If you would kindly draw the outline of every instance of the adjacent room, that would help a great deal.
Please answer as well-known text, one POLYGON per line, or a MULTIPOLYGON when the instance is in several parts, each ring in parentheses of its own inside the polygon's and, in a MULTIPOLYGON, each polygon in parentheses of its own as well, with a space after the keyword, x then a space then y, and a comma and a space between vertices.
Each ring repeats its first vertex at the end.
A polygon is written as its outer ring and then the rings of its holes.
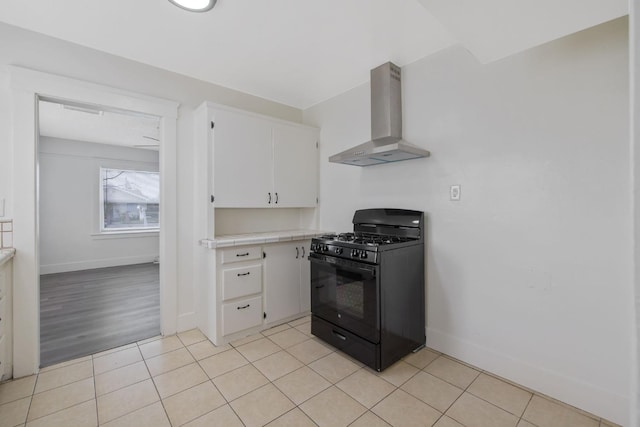
POLYGON ((38 153, 39 175, 40 315, 40 366, 44 367, 110 349, 155 336, 160 333, 159 277, 159 205, 160 183, 158 157, 159 151, 158 119, 128 112, 40 99, 38 153))

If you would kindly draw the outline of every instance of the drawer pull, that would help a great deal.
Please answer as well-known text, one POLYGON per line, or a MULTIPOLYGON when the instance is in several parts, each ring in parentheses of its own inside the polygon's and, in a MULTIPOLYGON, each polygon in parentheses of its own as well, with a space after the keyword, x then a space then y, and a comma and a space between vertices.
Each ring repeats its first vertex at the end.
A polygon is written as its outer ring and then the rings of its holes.
POLYGON ((238 305, 237 310, 245 309, 251 306, 249 305, 251 304, 247 304, 247 305, 241 307, 239 306, 238 305))
POLYGON ((248 256, 249 254, 249 252, 245 252, 247 253, 237 254, 236 253, 236 257, 241 257, 248 256))
POLYGON ((247 276, 250 275, 250 272, 245 272, 247 273, 238 273, 237 276, 239 277, 243 276, 247 276))
POLYGON ((344 341, 346 341, 347 337, 339 333, 334 330, 332 330, 332 332, 335 336, 344 341))
POLYGON ((325 285, 319 285, 314 287, 317 289, 320 289, 325 287, 325 285))

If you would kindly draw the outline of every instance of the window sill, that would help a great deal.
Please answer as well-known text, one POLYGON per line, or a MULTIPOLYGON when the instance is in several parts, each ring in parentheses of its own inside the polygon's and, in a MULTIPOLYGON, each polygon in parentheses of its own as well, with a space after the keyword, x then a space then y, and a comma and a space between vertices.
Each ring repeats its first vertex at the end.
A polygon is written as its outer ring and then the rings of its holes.
POLYGON ((158 237, 159 233, 159 229, 155 230, 147 230, 125 231, 107 231, 99 233, 91 233, 92 238, 97 240, 104 239, 132 238, 158 237))

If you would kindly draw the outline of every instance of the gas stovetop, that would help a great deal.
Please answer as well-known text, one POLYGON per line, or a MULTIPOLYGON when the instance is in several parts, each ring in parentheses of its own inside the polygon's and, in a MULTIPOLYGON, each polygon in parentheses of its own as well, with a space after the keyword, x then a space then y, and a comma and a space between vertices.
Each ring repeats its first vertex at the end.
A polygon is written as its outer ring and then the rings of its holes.
POLYGON ((312 254, 317 254, 355 260, 370 263, 378 263, 379 252, 390 250, 397 248, 420 243, 419 239, 381 234, 354 232, 334 234, 329 234, 312 239, 311 248, 312 254))
POLYGON ((399 236, 381 234, 358 232, 346 232, 348 233, 333 234, 329 234, 321 236, 318 239, 324 242, 338 243, 343 242, 359 245, 372 246, 380 246, 413 241, 418 239, 399 236))
POLYGON ((385 252, 409 246, 423 244, 423 228, 424 216, 422 212, 396 209, 365 209, 356 211, 353 219, 354 231, 337 234, 329 234, 312 239, 311 252, 312 256, 334 257, 375 264, 379 262, 379 257, 385 252))

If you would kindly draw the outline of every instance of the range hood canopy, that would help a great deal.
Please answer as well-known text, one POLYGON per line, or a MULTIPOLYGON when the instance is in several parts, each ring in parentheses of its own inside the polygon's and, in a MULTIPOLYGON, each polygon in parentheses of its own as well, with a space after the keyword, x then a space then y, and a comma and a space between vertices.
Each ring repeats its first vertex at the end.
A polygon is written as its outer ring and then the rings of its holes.
POLYGON ((402 112, 401 89, 401 68, 394 64, 389 62, 371 70, 371 128, 372 140, 332 156, 328 158, 330 162, 359 166, 367 166, 425 157, 430 156, 430 152, 412 144, 402 139, 402 112))

